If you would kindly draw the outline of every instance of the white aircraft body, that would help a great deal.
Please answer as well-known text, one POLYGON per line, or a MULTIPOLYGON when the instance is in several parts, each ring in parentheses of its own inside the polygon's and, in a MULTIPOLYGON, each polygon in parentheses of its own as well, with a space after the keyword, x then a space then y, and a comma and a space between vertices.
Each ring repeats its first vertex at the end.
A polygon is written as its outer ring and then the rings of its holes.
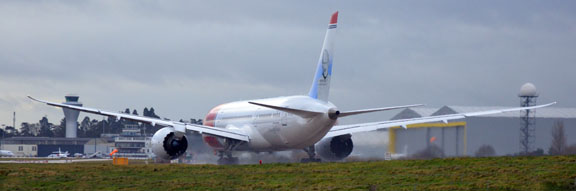
POLYGON ((0 157, 11 157, 15 156, 13 152, 8 150, 0 150, 0 157))
POLYGON ((39 100, 29 96, 29 98, 53 106, 71 109, 101 115, 138 121, 164 127, 155 133, 152 139, 152 148, 156 156, 163 159, 174 159, 182 155, 187 149, 186 131, 194 131, 203 135, 203 141, 219 153, 221 163, 234 163, 238 161, 232 156, 232 151, 242 151, 267 152, 297 149, 304 149, 309 155, 308 161, 318 161, 317 154, 324 160, 339 160, 348 156, 353 151, 353 144, 351 138, 352 133, 371 131, 400 126, 405 127, 410 124, 433 122, 445 122, 466 117, 532 109, 548 106, 555 103, 530 107, 514 108, 481 112, 456 114, 397 120, 384 121, 349 125, 336 125, 338 118, 371 112, 420 106, 422 104, 349 111, 341 111, 332 103, 328 99, 334 57, 333 44, 333 36, 337 26, 338 12, 334 12, 330 20, 311 88, 308 95, 303 95, 233 102, 220 105, 210 110, 205 118, 203 125, 184 123, 132 115, 124 113, 109 112, 95 109, 39 100))
POLYGON ((68 158, 69 156, 69 155, 68 151, 64 152, 61 152, 61 151, 60 147, 58 151, 55 151, 51 153, 51 154, 46 157, 49 158, 68 158))

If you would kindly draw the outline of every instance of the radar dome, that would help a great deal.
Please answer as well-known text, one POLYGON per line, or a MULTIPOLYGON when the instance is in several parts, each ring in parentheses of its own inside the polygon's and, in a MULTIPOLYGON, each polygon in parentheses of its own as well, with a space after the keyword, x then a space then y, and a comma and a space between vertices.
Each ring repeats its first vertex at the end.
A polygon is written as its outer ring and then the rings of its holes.
POLYGON ((538 96, 538 94, 536 90, 536 87, 531 83, 526 83, 521 87, 519 95, 521 97, 538 96))

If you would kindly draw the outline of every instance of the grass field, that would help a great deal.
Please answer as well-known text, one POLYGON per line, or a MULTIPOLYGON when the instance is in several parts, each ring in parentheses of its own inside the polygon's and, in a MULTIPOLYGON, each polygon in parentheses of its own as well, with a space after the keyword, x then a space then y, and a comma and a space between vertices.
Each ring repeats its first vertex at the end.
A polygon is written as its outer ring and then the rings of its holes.
POLYGON ((455 190, 576 190, 576 156, 544 156, 542 157, 504 157, 482 158, 457 158, 426 160, 403 160, 368 162, 288 164, 242 165, 223 166, 213 165, 159 164, 136 164, 125 166, 114 166, 109 163, 39 164, 0 164, 0 190, 177 190, 348 190, 455 190))

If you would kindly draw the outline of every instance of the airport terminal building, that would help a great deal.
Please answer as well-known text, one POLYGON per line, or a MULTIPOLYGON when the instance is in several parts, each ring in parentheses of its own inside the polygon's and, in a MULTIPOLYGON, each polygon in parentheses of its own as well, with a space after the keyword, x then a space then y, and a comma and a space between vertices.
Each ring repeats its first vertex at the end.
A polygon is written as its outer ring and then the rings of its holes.
POLYGON ((59 137, 61 138, 49 137, 12 137, 2 140, 2 150, 9 150, 13 152, 16 156, 23 157, 46 157, 54 152, 61 150, 63 152, 67 151, 72 154, 79 153, 84 154, 84 146, 91 138, 67 138, 59 137))

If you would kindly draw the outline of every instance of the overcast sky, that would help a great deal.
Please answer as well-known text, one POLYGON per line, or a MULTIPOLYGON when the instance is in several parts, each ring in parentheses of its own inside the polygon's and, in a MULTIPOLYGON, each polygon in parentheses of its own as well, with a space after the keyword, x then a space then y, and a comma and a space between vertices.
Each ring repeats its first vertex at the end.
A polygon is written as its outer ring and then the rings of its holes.
MULTIPOLYGON (((127 1, 109 0, 87 1, 9 1, 0 1, 0 124, 11 124, 12 112, 17 111, 17 122, 36 122, 46 115, 53 124, 63 118, 62 110, 27 100, 26 95, 61 103, 67 93, 78 94, 85 106, 114 111, 137 108, 141 115, 143 107, 154 107, 160 116, 175 119, 202 118, 213 107, 222 103, 239 100, 303 94, 308 92, 330 15, 336 10, 340 11, 330 100, 342 110, 420 103, 433 107, 448 105, 493 106, 519 106, 517 95, 522 84, 532 82, 540 92, 539 103, 558 101, 557 107, 576 107, 576 1, 457 1, 164 1, 141 0, 127 1)), ((356 118, 350 121, 386 119, 392 112, 356 118)))

